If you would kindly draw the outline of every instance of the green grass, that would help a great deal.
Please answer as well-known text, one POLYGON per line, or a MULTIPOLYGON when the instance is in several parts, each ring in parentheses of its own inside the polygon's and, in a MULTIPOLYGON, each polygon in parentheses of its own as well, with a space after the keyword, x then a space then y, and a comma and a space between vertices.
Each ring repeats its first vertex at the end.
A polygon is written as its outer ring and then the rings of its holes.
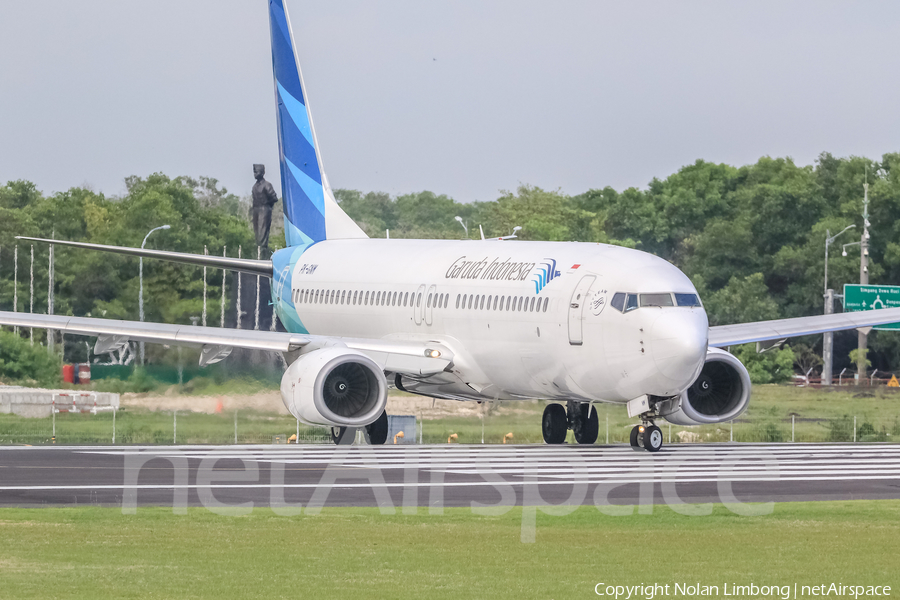
MULTIPOLYGON (((115 432, 117 444, 229 444, 235 443, 235 416, 233 412, 214 414, 179 412, 175 415, 170 411, 119 410, 116 415, 115 432)), ((111 444, 113 433, 113 413, 107 412, 95 415, 75 413, 60 413, 56 415, 56 444, 111 444)), ((297 431, 297 422, 293 417, 245 410, 238 412, 237 427, 237 443, 271 443, 276 435, 285 439, 297 431)), ((9 414, 0 414, 0 444, 48 444, 52 442, 53 424, 50 418, 39 419, 25 418, 9 414)), ((331 441, 326 429, 301 426, 301 441, 331 441)))
MULTIPOLYGON (((900 441, 900 393, 884 388, 859 392, 851 388, 834 391, 788 386, 763 385, 755 386, 749 409, 733 426, 733 440, 739 442, 786 442, 791 440, 791 416, 795 417, 794 440, 798 442, 837 442, 853 440, 853 416, 857 421, 857 441, 900 441)), ((512 443, 541 443, 540 421, 545 401, 503 402, 485 409, 484 436, 485 443, 501 443, 507 433, 513 433, 512 443)), ((173 416, 170 411, 122 410, 117 414, 116 443, 173 444, 173 416)), ((177 443, 208 444, 234 443, 234 413, 215 415, 179 412, 177 418, 177 443)), ((57 414, 57 444, 112 443, 112 414, 72 415, 57 414)), ((238 412, 238 443, 271 443, 274 436, 289 436, 296 431, 296 421, 289 416, 243 410, 238 412)), ((447 443, 448 436, 457 433, 457 443, 481 443, 482 423, 479 417, 452 416, 424 421, 423 442, 435 444, 447 443)), ((46 444, 51 442, 52 428, 50 419, 29 419, 0 413, 0 443, 46 444)), ((607 442, 607 420, 610 443, 627 443, 630 430, 637 421, 628 417, 623 405, 595 404, 600 422, 599 444, 607 442)), ((729 441, 732 437, 731 423, 698 427, 670 426, 663 422, 661 426, 667 442, 692 441, 729 441), (689 437, 678 438, 683 430, 689 437)), ((200 381, 199 388, 234 397, 258 391, 252 382, 237 379, 229 385, 200 381)), ((328 441, 325 429, 301 427, 302 439, 309 441, 328 441)), ((569 441, 574 442, 570 431, 569 441)))
POLYGON ((719 506, 707 517, 685 517, 657 505, 651 513, 612 518, 586 506, 567 516, 537 515, 536 544, 520 543, 522 508, 494 517, 473 515, 470 509, 445 509, 444 515, 380 515, 377 509, 331 508, 316 516, 281 517, 260 508, 243 517, 219 516, 202 509, 190 509, 185 517, 161 508, 140 508, 136 515, 125 515, 115 508, 0 509, 0 596, 7 598, 451 598, 593 598, 595 584, 684 583, 781 585, 835 583, 893 586, 892 594, 900 588, 896 558, 900 551, 900 500, 777 504, 770 516, 740 517, 719 506))
MULTIPOLYGON (((106 378, 92 381, 90 387, 92 391, 120 393, 166 393, 172 391, 181 395, 250 395, 263 391, 279 390, 281 377, 272 376, 268 377, 238 376, 226 377, 220 374, 214 377, 196 376, 181 385, 163 382, 142 371, 137 371, 127 379, 106 378)), ((60 387, 84 390, 83 386, 63 383, 60 387)))
MULTIPOLYGON (((853 416, 857 417, 857 441, 887 441, 900 440, 900 392, 884 388, 856 390, 847 387, 836 391, 775 385, 758 385, 754 387, 749 408, 734 425, 733 437, 735 442, 791 442, 791 417, 794 416, 794 440, 798 442, 830 442, 853 441, 853 416)), ((500 443, 506 433, 512 432, 514 443, 541 442, 540 419, 545 402, 502 403, 489 411, 485 420, 485 443, 500 443)), ((450 433, 457 433, 460 442, 477 443, 481 441, 481 420, 472 418, 447 418, 425 422, 424 442, 445 443, 450 433)), ((607 419, 610 443, 627 443, 630 430, 638 421, 629 418, 623 405, 595 404, 600 423, 599 443, 606 443, 607 419)), ((668 441, 676 444, 682 431, 699 436, 699 441, 728 441, 732 438, 731 423, 697 427, 670 426, 663 421, 660 425, 668 441)), ((569 431, 569 442, 575 441, 569 431)))

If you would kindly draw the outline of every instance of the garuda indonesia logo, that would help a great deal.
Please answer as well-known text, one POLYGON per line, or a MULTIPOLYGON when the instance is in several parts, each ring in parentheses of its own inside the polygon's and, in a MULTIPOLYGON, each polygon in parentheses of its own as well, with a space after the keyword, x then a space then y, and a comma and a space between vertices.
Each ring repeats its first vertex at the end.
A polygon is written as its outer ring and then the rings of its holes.
POLYGON ((561 275, 560 271, 556 270, 557 261, 554 259, 544 259, 546 262, 541 262, 536 272, 532 281, 535 285, 537 295, 552 280, 561 275))

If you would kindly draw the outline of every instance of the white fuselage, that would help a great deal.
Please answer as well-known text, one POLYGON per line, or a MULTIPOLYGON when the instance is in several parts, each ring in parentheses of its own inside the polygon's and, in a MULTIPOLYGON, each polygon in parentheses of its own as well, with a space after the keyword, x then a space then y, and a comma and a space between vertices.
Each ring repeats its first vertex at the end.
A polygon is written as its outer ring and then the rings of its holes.
POLYGON ((708 320, 701 306, 644 306, 626 311, 613 305, 614 294, 697 294, 692 283, 679 269, 662 259, 643 252, 604 244, 554 242, 405 240, 325 240, 294 256, 290 279, 274 278, 273 293, 278 311, 288 329, 330 336, 438 342, 454 353, 453 370, 422 380, 404 377, 402 386, 431 396, 474 400, 548 398, 562 400, 624 402, 645 394, 668 397, 684 391, 698 376, 707 351, 708 320))

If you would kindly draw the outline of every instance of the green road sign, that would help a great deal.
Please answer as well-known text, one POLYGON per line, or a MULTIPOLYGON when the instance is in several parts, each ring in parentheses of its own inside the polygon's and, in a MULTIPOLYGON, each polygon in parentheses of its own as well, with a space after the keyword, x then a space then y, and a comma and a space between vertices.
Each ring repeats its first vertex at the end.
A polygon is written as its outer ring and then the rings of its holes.
MULTIPOLYGON (((852 284, 845 284, 844 289, 844 308, 845 312, 861 311, 900 307, 900 286, 892 286, 852 284)), ((877 330, 900 330, 900 322, 873 327, 877 330)))

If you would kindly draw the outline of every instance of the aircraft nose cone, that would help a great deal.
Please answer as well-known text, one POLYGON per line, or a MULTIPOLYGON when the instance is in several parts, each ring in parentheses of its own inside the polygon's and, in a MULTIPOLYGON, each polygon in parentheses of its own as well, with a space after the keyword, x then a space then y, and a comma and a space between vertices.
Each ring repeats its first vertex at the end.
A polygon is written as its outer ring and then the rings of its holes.
POLYGON ((704 311, 693 309, 676 309, 666 311, 657 318, 650 328, 649 345, 654 361, 661 374, 671 381, 676 383, 676 387, 683 388, 691 384, 695 379, 705 359, 708 337, 708 321, 704 311))

